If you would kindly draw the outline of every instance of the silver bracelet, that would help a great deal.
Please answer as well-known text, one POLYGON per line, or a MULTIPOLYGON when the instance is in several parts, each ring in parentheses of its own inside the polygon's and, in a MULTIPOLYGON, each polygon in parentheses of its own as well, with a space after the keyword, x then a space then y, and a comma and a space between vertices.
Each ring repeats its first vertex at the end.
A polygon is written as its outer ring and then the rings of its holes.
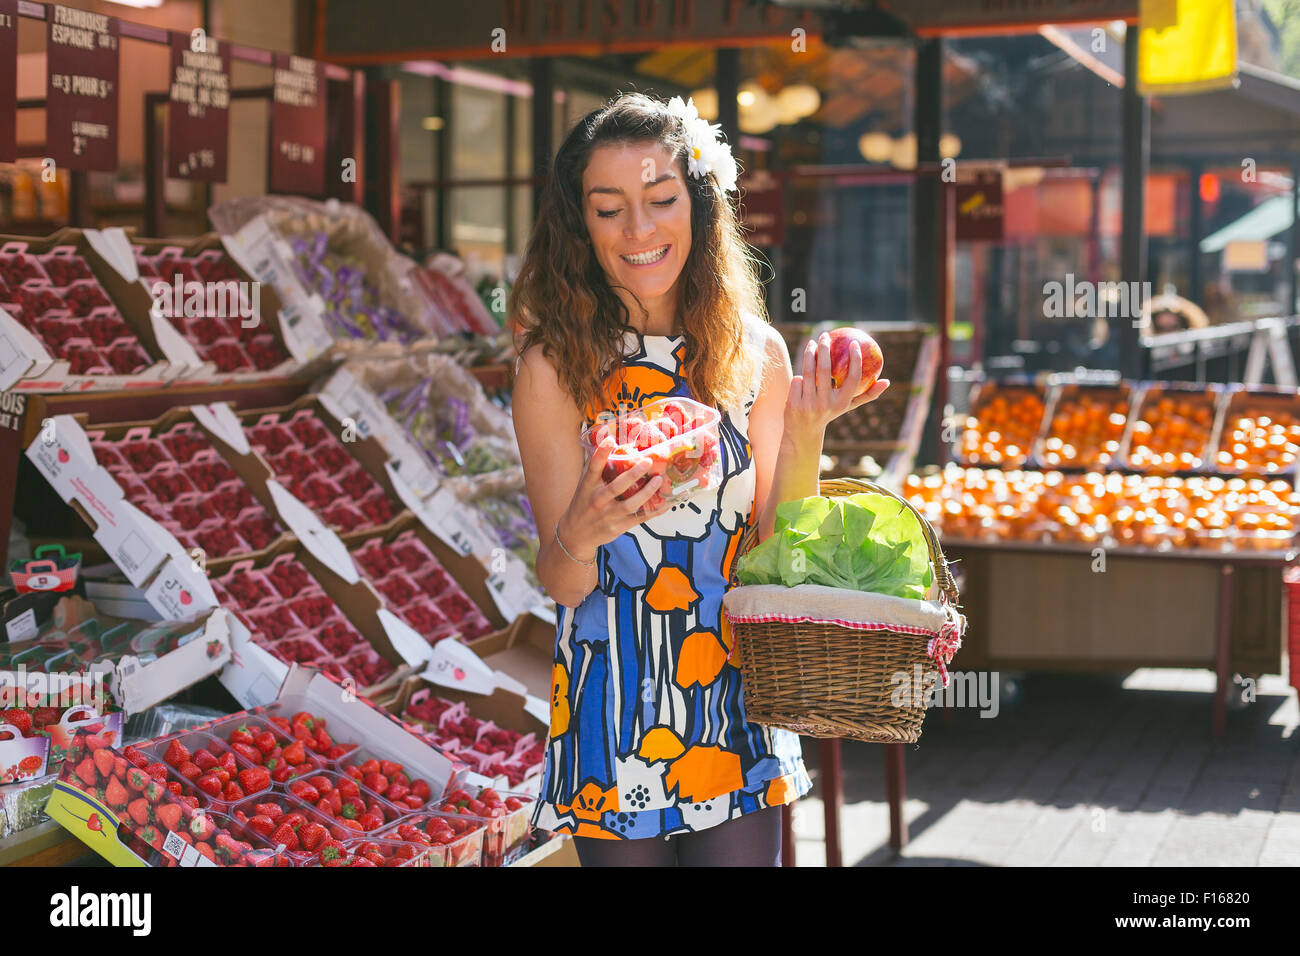
POLYGON ((567 557, 574 562, 587 568, 593 567, 595 563, 594 559, 590 561, 585 561, 575 558, 561 540, 558 533, 558 523, 553 534, 556 542, 567 557))

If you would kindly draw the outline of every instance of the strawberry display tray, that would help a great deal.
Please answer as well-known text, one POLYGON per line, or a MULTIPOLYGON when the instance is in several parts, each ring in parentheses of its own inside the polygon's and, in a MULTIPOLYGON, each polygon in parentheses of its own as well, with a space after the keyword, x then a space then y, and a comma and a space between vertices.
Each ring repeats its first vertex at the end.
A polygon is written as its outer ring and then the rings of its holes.
POLYGON ((427 850, 410 845, 376 838, 357 822, 369 813, 379 814, 367 807, 359 793, 339 796, 342 809, 339 815, 319 809, 296 797, 276 791, 244 800, 231 809, 231 815, 243 825, 273 845, 284 846, 289 857, 296 866, 346 865, 346 861, 358 855, 368 856, 371 849, 377 851, 380 862, 371 857, 372 864, 386 866, 418 866, 441 865, 429 862, 427 850), (376 847, 361 848, 369 843, 378 843, 376 847), (340 816, 345 812, 353 815, 340 816))
POLYGON ((83 731, 74 736, 63 767, 45 812, 115 866, 291 866, 288 855, 272 847, 224 814, 184 802, 163 780, 134 764, 124 752, 83 731))
POLYGON ((113 426, 86 431, 96 462, 105 469, 123 493, 124 498, 171 533, 186 551, 200 550, 204 561, 267 550, 287 534, 284 528, 253 494, 238 473, 223 459, 205 431, 188 416, 188 409, 173 410, 152 424, 113 426))
POLYGON ((432 645, 448 637, 470 640, 492 633, 496 628, 413 529, 398 533, 390 542, 372 538, 352 551, 353 560, 364 576, 384 598, 387 606, 432 645))
POLYGON ((297 367, 268 322, 261 304, 262 287, 248 279, 212 236, 199 240, 200 249, 171 245, 158 246, 158 241, 137 242, 131 247, 140 276, 156 300, 168 304, 167 317, 203 360, 211 362, 219 374, 242 373, 288 374, 297 367))
POLYGON ((394 839, 429 848, 443 860, 442 865, 452 867, 483 867, 485 840, 488 832, 482 821, 454 814, 431 811, 412 815, 376 832, 377 837, 390 840, 394 839))
POLYGON ((211 582, 220 603, 232 611, 252 634, 253 640, 284 662, 310 665, 340 680, 351 679, 360 689, 381 685, 395 670, 366 640, 332 597, 328 595, 295 553, 285 553, 260 562, 240 561, 211 582))

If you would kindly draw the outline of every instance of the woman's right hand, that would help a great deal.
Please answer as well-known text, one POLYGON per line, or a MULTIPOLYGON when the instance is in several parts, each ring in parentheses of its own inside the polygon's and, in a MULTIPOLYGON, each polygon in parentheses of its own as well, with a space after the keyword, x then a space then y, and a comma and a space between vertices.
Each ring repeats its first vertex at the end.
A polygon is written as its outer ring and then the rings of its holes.
POLYGON ((558 526, 558 533, 565 547, 579 560, 593 560, 599 547, 609 543, 646 520, 663 513, 671 506, 658 495, 666 479, 662 474, 652 475, 641 488, 628 494, 651 471, 652 461, 647 455, 630 468, 607 482, 603 474, 609 455, 617 445, 612 438, 606 438, 594 451, 586 466, 574 495, 558 526), (648 502, 650 506, 644 513, 639 513, 648 502))

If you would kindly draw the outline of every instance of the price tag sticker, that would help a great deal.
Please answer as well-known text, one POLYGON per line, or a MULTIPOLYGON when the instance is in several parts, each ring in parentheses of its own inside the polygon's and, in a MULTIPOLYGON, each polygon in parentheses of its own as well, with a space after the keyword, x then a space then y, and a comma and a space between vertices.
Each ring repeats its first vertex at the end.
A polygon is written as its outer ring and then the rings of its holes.
POLYGON ((205 858, 191 845, 187 844, 184 849, 180 858, 179 864, 183 867, 193 867, 199 865, 199 861, 205 858))

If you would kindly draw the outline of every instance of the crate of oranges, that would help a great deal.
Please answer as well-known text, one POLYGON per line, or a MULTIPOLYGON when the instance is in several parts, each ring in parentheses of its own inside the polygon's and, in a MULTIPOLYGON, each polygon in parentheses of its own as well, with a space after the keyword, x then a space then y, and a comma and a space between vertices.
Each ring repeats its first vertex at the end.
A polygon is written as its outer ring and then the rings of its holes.
POLYGON ((992 465, 1004 467, 1016 467, 1026 462, 1042 423, 1046 405, 1044 388, 1031 384, 983 383, 975 388, 971 396, 971 411, 965 421, 955 454, 956 459, 966 465, 992 465))
POLYGON ((1221 426, 1214 461, 1215 469, 1222 473, 1257 476, 1290 475, 1295 472, 1297 457, 1300 453, 1300 394, 1295 390, 1243 390, 1234 391, 1230 396, 1221 426))
POLYGON ((1217 408, 1222 391, 1213 387, 1183 387, 1175 385, 1152 385, 1142 397, 1138 413, 1134 416, 1129 429, 1125 458, 1130 469, 1151 474, 1171 474, 1199 469, 1211 458, 1211 442, 1217 408))
POLYGON ((1070 383, 1058 386, 1053 400, 1047 428, 1035 451, 1035 458, 1048 468, 1104 468, 1117 461, 1132 405, 1133 390, 1125 383, 1114 385, 1090 385, 1070 383))

